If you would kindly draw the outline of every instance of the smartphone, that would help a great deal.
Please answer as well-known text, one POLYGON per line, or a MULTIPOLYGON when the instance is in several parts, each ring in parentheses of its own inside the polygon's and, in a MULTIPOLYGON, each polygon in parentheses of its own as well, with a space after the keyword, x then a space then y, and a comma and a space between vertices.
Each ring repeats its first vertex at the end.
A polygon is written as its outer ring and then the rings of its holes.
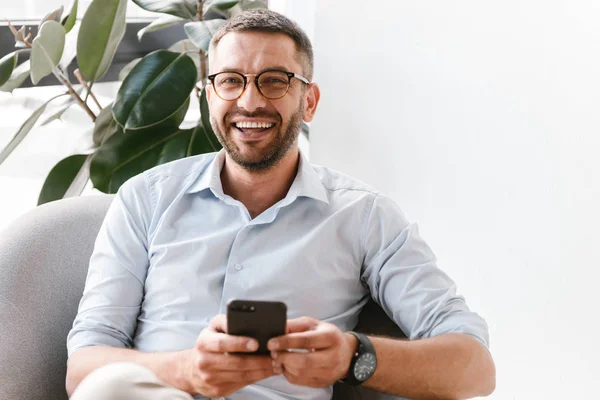
POLYGON ((227 333, 231 335, 244 336, 251 337, 257 340, 259 344, 259 349, 254 354, 269 354, 267 347, 267 343, 271 338, 283 335, 285 334, 287 317, 287 307, 284 302, 272 301, 255 301, 234 299, 229 301, 227 307, 227 333))

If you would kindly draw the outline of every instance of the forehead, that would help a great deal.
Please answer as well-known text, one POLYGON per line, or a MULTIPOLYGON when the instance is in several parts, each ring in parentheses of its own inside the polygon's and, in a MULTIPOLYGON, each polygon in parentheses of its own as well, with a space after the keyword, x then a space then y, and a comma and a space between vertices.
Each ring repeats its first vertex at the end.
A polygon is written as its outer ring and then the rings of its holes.
POLYGON ((234 69, 246 73, 256 73, 271 67, 282 67, 290 71, 300 73, 301 71, 297 53, 295 43, 289 36, 281 33, 255 32, 230 32, 223 36, 217 45, 209 60, 211 74, 227 69, 234 69))

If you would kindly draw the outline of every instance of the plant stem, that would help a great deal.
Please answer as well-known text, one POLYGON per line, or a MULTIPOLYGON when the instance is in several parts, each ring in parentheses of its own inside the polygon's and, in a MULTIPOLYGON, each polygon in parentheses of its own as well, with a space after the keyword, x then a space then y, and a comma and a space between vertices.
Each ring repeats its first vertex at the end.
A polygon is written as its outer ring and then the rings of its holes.
POLYGON ((67 87, 68 90, 71 95, 79 104, 86 112, 95 123, 96 117, 96 116, 91 110, 89 107, 81 98, 75 91, 72 86, 67 79, 66 79, 59 74, 55 72, 55 75, 60 82, 67 87))
POLYGON ((203 6, 204 0, 197 0, 197 17, 198 21, 202 21, 203 19, 203 6))
MULTIPOLYGON (((74 70, 74 74, 79 82, 83 87, 84 89, 88 90, 88 86, 79 69, 74 70)), ((101 112, 102 108, 102 107, 93 93, 90 88, 89 92, 92 98, 99 109, 101 112)))
MULTIPOLYGON (((202 49, 199 50, 200 62, 199 71, 200 75, 200 79, 202 84, 202 88, 204 88, 206 84, 207 74, 207 70, 206 65, 207 61, 206 52, 202 49)), ((197 2, 198 10, 197 15, 198 21, 203 21, 203 6, 204 0, 198 0, 197 2)))

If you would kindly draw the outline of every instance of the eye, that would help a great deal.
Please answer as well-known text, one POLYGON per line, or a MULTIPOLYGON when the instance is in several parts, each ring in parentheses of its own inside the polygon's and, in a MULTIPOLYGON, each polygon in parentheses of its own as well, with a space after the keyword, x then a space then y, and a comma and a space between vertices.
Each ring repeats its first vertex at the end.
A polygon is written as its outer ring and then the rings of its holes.
POLYGON ((223 77, 220 81, 219 83, 222 84, 240 84, 244 82, 240 79, 241 78, 234 77, 223 77))
POLYGON ((271 85, 275 84, 273 85, 287 84, 287 80, 277 77, 267 77, 261 81, 263 81, 263 84, 271 85))

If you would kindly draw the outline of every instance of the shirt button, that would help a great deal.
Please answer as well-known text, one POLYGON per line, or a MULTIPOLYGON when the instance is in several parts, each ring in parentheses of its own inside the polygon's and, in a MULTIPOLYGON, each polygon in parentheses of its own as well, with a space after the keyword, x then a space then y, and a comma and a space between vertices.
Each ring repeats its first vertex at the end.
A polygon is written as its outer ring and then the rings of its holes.
POLYGON ((236 264, 235 267, 236 270, 239 271, 243 269, 242 265, 238 264, 236 264))

